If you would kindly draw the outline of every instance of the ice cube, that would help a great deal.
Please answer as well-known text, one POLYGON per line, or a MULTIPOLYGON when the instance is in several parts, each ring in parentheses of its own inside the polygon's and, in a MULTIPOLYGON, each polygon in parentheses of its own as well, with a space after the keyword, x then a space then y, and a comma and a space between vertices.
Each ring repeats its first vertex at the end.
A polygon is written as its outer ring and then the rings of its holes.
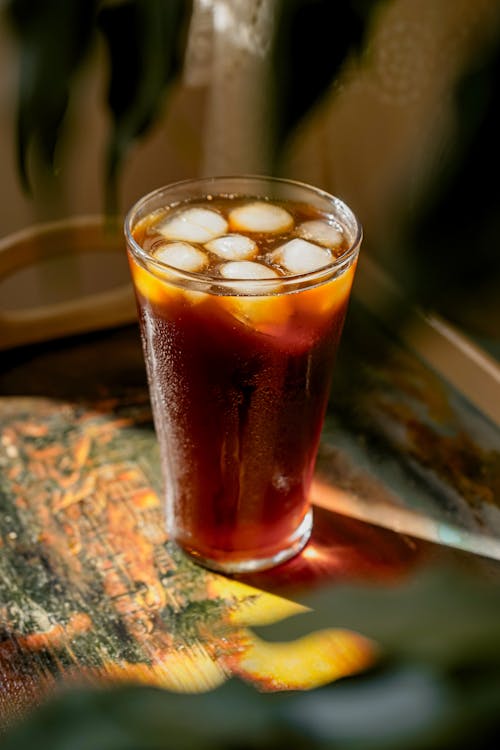
POLYGON ((186 242, 175 242, 163 245, 154 251, 154 258, 168 265, 181 270, 192 272, 198 272, 207 266, 208 262, 208 258, 205 253, 186 242))
POLYGON ((260 263, 249 261, 233 261, 221 265, 219 269, 222 276, 230 279, 247 280, 271 278, 279 276, 276 271, 260 263))
POLYGON ((232 229, 241 231, 271 233, 279 233, 289 230, 293 225, 293 217, 284 209, 276 205, 261 201, 258 201, 241 206, 232 210, 229 216, 230 225, 232 229))
POLYGON ((342 244, 343 238, 342 232, 335 226, 325 221, 317 220, 312 220, 303 223, 298 226, 296 232, 298 236, 306 240, 309 240, 315 243, 332 248, 336 248, 342 244))
POLYGON ((250 282, 247 284, 238 284, 237 291, 243 294, 247 293, 254 294, 261 290, 263 294, 268 293, 275 285, 266 285, 264 290, 260 284, 259 286, 258 280, 277 278, 279 277, 278 273, 274 270, 260 263, 249 261, 233 261, 222 264, 219 268, 221 275, 227 279, 244 280, 250 282), (251 283, 252 280, 257 280, 256 283, 251 283))
POLYGON ((225 218, 216 211, 199 207, 193 207, 176 214, 159 225, 157 229, 166 239, 205 243, 227 232, 227 222, 225 218))
POLYGON ((256 243, 250 238, 240 234, 229 234, 210 241, 204 246, 213 253, 222 258, 229 261, 239 261, 248 259, 253 257, 257 254, 258 248, 256 243))
POLYGON ((232 315, 236 320, 261 332, 270 335, 278 335, 289 318, 290 312, 290 306, 288 295, 274 294, 281 287, 281 278, 276 271, 260 263, 249 261, 227 262, 220 266, 221 275, 229 279, 237 279, 238 283, 234 290, 234 294, 225 296, 221 295, 217 297, 218 303, 232 315), (262 280, 268 280, 263 290, 262 280))
POLYGON ((333 258, 331 252, 327 248, 321 247, 303 239, 296 238, 287 242, 272 253, 271 257, 272 261, 282 267, 291 274, 300 274, 312 272, 320 269, 330 264, 333 258))

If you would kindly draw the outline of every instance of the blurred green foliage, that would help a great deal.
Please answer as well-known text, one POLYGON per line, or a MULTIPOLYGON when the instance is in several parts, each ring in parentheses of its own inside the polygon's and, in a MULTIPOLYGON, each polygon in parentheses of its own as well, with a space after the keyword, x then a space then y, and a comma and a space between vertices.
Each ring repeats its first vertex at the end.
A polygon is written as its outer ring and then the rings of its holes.
POLYGON ((499 295, 500 267, 498 248, 500 235, 500 186, 493 177, 500 168, 500 149, 498 143, 500 122, 500 28, 485 45, 472 58, 459 77, 451 93, 452 109, 454 113, 454 130, 448 139, 442 162, 436 170, 435 179, 424 193, 407 229, 407 242, 413 256, 425 261, 417 267, 421 273, 416 280, 420 298, 433 301, 441 296, 458 308, 463 297, 469 299, 471 290, 481 291, 482 284, 489 287, 495 278, 499 295), (427 272, 432 263, 433 273, 427 272))
POLYGON ((19 173, 24 187, 28 188, 30 184, 28 157, 31 144, 35 146, 42 162, 53 169, 56 149, 69 100, 71 86, 75 75, 86 56, 91 42, 98 2, 94 0, 74 0, 70 2, 59 2, 55 0, 8 0, 6 7, 7 18, 20 42, 20 70, 17 113, 17 148, 19 173))
POLYGON ((8 734, 0 745, 3 750, 107 750, 266 750, 282 748, 316 750, 487 750, 496 747, 500 733, 500 600, 498 584, 447 570, 427 573, 392 587, 341 587, 319 590, 306 599, 315 610, 261 629, 262 637, 288 640, 323 627, 351 627, 377 640, 381 648, 381 659, 375 670, 308 692, 264 694, 234 679, 215 691, 199 695, 177 695, 156 689, 132 687, 112 690, 71 690, 50 701, 8 734))
MULTIPOLYGON (((192 0, 6 0, 6 15, 19 43, 20 73, 17 108, 17 145, 19 174, 25 190, 31 189, 33 169, 40 167, 45 175, 56 172, 58 147, 64 131, 65 118, 73 85, 98 35, 104 43, 108 64, 107 108, 111 117, 111 127, 105 160, 104 179, 107 208, 111 213, 117 210, 117 188, 123 163, 133 143, 148 133, 166 104, 169 90, 181 70, 192 9, 192 0)), ((268 125, 273 143, 273 160, 277 168, 282 145, 300 120, 331 86, 346 59, 361 43, 372 13, 381 0, 349 0, 340 4, 327 0, 276 0, 276 28, 271 51, 271 121, 268 125)))
POLYGON ((335 84, 339 73, 349 56, 359 53, 364 43, 373 13, 386 0, 373 0, 369 2, 354 0, 338 3, 327 0, 279 0, 276 4, 276 28, 271 54, 271 84, 274 126, 274 157, 279 160, 280 148, 303 118, 335 84))
POLYGON ((6 15, 19 43, 20 69, 17 110, 17 143, 19 174, 24 188, 30 190, 32 159, 34 155, 45 172, 55 172, 57 147, 60 142, 72 87, 99 33, 103 39, 107 54, 109 73, 107 103, 112 122, 107 151, 104 175, 108 208, 111 213, 116 209, 117 183, 122 163, 133 142, 148 132, 160 112, 169 88, 180 68, 191 9, 190 0, 124 0, 120 2, 104 2, 96 0, 7 0, 6 15))
POLYGON ((169 87, 180 71, 187 27, 191 6, 186 0, 152 0, 130 1, 122 3, 102 6, 97 17, 97 24, 106 42, 109 59, 109 75, 108 104, 113 120, 113 129, 108 148, 106 171, 108 210, 112 213, 116 211, 117 182, 123 161, 130 146, 135 139, 147 133, 159 114, 169 87))

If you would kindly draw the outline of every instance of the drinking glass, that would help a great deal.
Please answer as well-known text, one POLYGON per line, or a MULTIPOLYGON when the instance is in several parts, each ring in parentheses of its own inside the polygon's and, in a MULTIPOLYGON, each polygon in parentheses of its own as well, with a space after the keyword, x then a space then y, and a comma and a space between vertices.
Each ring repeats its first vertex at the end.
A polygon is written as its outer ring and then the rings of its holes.
POLYGON ((140 199, 129 211, 124 226, 136 298, 155 426, 160 447, 168 533, 186 552, 208 568, 232 573, 267 569, 288 559, 303 549, 311 534, 312 512, 308 495, 328 397, 335 354, 339 343, 361 241, 361 227, 353 213, 341 200, 313 187, 288 180, 267 177, 239 176, 189 180, 163 187, 140 199), (231 207, 256 203, 282 207, 294 218, 293 228, 268 234, 250 228, 241 232, 263 247, 264 263, 271 257, 269 247, 276 248, 318 222, 339 231, 343 247, 321 268, 262 279, 226 278, 212 269, 194 272, 165 263, 155 252, 155 243, 147 240, 149 228, 162 217, 194 207, 208 208, 226 216, 231 207))

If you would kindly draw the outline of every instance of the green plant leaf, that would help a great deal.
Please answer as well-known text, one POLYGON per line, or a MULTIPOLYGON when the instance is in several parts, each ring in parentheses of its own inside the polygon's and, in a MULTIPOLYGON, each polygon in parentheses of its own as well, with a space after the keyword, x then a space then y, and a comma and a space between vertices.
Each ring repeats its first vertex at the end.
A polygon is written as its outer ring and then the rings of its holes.
POLYGON ((117 183, 124 158, 133 141, 146 133, 158 116, 169 86, 179 71, 182 60, 186 26, 191 10, 191 4, 185 0, 127 0, 123 2, 103 6, 98 17, 98 25, 105 39, 108 51, 110 73, 108 93, 108 103, 113 117, 113 130, 108 144, 106 170, 107 206, 112 213, 116 210, 117 183))
POLYGON ((356 631, 376 641, 388 659, 423 662, 443 670, 448 670, 486 663, 500 669, 500 586, 482 579, 457 573, 454 569, 443 568, 403 580, 399 585, 361 587, 342 586, 314 591, 300 600, 311 610, 300 616, 259 629, 266 640, 278 640, 298 638, 309 632, 327 627, 344 628, 356 631))
POLYGON ((370 671, 311 691, 263 694, 235 679, 207 694, 182 695, 156 689, 131 687, 104 691, 67 691, 32 714, 5 737, 1 750, 156 750, 278 750, 282 748, 303 750, 488 750, 497 746, 500 733, 500 651, 498 583, 445 570, 401 581, 401 585, 386 587, 335 587, 317 591, 307 599, 317 610, 260 629, 263 639, 273 634, 286 641, 319 627, 350 626, 377 638, 391 658, 370 671))
POLYGON ((56 150, 68 104, 72 82, 89 47, 92 39, 97 0, 72 0, 68 3, 57 0, 10 0, 6 5, 6 14, 20 44, 20 71, 17 112, 17 157, 19 174, 24 188, 29 191, 32 187, 29 172, 29 155, 33 146, 43 167, 54 170, 56 150))
POLYGON ((274 140, 277 148, 290 134, 304 116, 324 95, 331 87, 348 57, 360 48, 368 29, 372 15, 384 0, 369 2, 354 0, 338 3, 327 0, 278 0, 276 15, 276 29, 272 50, 272 79, 271 84, 274 124, 274 140))

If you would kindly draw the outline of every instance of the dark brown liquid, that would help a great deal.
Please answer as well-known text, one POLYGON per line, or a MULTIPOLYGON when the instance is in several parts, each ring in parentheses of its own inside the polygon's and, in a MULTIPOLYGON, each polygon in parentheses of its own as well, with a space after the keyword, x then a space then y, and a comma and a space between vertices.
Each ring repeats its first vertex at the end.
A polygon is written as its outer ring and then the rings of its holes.
MULTIPOLYGON (((200 557, 225 564, 234 561, 272 557, 285 546, 308 513, 308 493, 328 395, 332 360, 339 342, 354 268, 320 287, 291 294, 277 294, 264 298, 220 296, 209 294, 195 296, 157 278, 131 258, 153 404, 167 486, 168 515, 175 519, 174 536, 187 549, 200 557)), ((136 239, 144 241, 143 228, 136 239)))

